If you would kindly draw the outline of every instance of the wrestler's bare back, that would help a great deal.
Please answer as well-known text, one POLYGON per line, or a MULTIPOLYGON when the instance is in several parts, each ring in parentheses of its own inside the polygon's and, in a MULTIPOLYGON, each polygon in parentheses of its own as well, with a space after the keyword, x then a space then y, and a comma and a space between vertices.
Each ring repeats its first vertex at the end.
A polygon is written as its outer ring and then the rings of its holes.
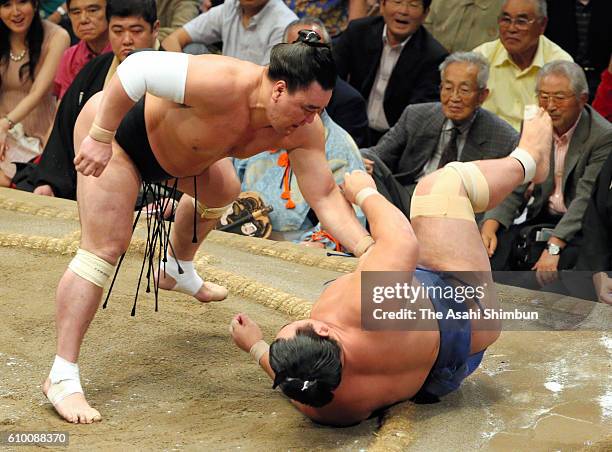
MULTIPOLYGON (((364 331, 361 327, 360 299, 361 295, 360 272, 355 272, 339 278, 327 287, 315 304, 311 312, 311 318, 322 321, 333 326, 341 344, 343 359, 342 379, 340 385, 334 392, 334 398, 331 403, 319 409, 296 403, 299 409, 315 421, 333 424, 349 424, 358 422, 368 417, 374 411, 412 397, 422 386, 437 357, 439 342, 438 324, 435 320, 419 320, 418 331, 364 331)), ((431 302, 427 299, 418 299, 415 305, 431 309, 431 302)))
POLYGON ((269 125, 267 105, 270 101, 271 83, 265 75, 266 68, 251 63, 225 57, 205 55, 190 58, 184 106, 147 94, 145 101, 145 120, 150 144, 159 163, 169 173, 181 177, 199 174, 215 162, 226 157, 245 158, 271 149, 320 148, 323 135, 323 127, 317 115, 311 124, 303 123, 300 127, 290 128, 283 133, 276 131, 269 125))
MULTIPOLYGON (((312 419, 331 424, 358 422, 370 416, 374 411, 413 397, 422 386, 436 360, 440 344, 439 327, 436 320, 423 319, 411 325, 412 330, 406 329, 405 320, 386 320, 386 325, 391 328, 396 321, 401 331, 366 331, 361 328, 361 293, 360 272, 355 272, 339 278, 328 286, 316 302, 311 312, 311 318, 333 325, 340 340, 344 359, 341 385, 334 391, 334 400, 323 408, 315 408, 297 403, 298 408, 312 419)), ((472 320, 472 341, 470 353, 475 353, 484 349, 495 340, 489 332, 476 331, 476 320, 472 320)), ((412 309, 434 309, 431 301, 425 297, 418 297, 412 309)), ((413 279, 412 285, 421 284, 413 279)))

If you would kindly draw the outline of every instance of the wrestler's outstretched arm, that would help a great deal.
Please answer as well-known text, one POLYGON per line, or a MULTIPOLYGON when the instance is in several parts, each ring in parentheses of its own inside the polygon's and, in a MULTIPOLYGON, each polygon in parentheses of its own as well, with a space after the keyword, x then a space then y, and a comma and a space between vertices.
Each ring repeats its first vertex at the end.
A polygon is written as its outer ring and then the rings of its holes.
POLYGON ((375 183, 371 176, 360 170, 356 170, 345 175, 345 180, 342 186, 345 198, 350 203, 359 205, 367 218, 374 241, 374 245, 360 259, 356 273, 363 271, 414 271, 418 260, 418 243, 413 230, 406 216, 383 196, 377 192, 375 183))
MULTIPOLYGON (((254 344, 256 344, 260 341, 263 341, 263 335, 260 328, 256 322, 252 320, 244 313, 241 313, 234 316, 230 324, 230 333, 235 344, 242 350, 249 353, 254 344)), ((266 351, 259 359, 258 363, 261 367, 273 381, 275 374, 269 363, 269 352, 266 351)))
POLYGON ((289 152, 291 166, 295 173, 302 194, 307 203, 312 207, 325 230, 335 237, 346 249, 355 252, 358 245, 363 238, 369 235, 356 218, 353 208, 345 199, 336 184, 326 159, 325 152, 324 129, 318 118, 313 123, 306 126, 309 130, 305 139, 306 143, 300 147, 289 152))

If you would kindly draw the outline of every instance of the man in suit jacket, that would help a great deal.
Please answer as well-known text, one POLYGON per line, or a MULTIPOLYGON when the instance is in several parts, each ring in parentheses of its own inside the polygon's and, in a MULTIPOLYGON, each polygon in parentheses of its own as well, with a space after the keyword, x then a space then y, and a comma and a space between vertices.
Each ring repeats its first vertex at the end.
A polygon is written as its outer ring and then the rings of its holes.
POLYGON ((407 106, 399 120, 391 130, 384 135, 376 146, 361 151, 376 182, 378 190, 408 217, 410 212, 410 198, 419 179, 452 160, 469 161, 504 157, 512 151, 518 141, 518 133, 507 123, 480 107, 488 95, 487 84, 488 64, 481 55, 470 52, 457 52, 446 58, 440 70, 442 80, 440 102, 407 106))
POLYGON ((548 8, 548 22, 545 32, 546 36, 569 53, 573 58, 585 71, 592 100, 598 86, 601 72, 607 67, 612 49, 612 28, 609 21, 612 16, 612 2, 608 0, 547 0, 548 8))
POLYGON ((380 8, 381 16, 356 20, 352 21, 346 30, 334 43, 334 53, 340 77, 346 80, 361 93, 368 103, 368 115, 372 144, 376 144, 381 135, 396 123, 407 105, 437 100, 439 82, 438 66, 448 54, 444 48, 422 25, 429 11, 431 0, 382 0, 380 8))
POLYGON ((504 202, 485 214, 485 220, 481 228, 481 234, 490 256, 493 270, 510 270, 508 260, 512 246, 520 229, 528 224, 551 223, 556 224, 546 247, 532 270, 536 270, 536 279, 541 286, 555 280, 557 270, 572 268, 575 264, 579 243, 576 239, 580 232, 583 217, 596 179, 608 154, 612 151, 612 125, 587 104, 588 88, 584 72, 576 63, 558 60, 545 65, 539 73, 536 86, 540 106, 546 109, 553 120, 554 142, 551 158, 551 171, 546 181, 533 187, 522 186, 515 190, 504 202), (527 204, 527 223, 512 226, 513 222, 521 213, 527 204), (573 239, 574 246, 566 246, 573 239), (532 191, 533 201, 526 203, 531 197, 532 191))

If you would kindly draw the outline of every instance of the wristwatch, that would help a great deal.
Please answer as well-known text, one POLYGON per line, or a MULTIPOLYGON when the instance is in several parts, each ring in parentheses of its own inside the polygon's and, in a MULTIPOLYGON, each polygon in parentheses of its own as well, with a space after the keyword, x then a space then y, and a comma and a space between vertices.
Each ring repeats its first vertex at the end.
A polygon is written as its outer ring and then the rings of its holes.
POLYGON ((547 246, 548 253, 551 255, 559 255, 561 252, 561 247, 555 244, 551 243, 550 242, 547 246))

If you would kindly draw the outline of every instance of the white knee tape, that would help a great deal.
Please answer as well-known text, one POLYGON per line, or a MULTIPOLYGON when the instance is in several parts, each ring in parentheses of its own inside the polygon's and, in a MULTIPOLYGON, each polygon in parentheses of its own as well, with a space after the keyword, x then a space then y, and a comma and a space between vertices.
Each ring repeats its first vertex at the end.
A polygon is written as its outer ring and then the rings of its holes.
POLYGON ((537 165, 535 159, 528 152, 521 148, 518 147, 508 155, 518 160, 524 168, 525 176, 523 183, 527 183, 531 181, 534 177, 536 172, 536 167, 537 165))
POLYGON ((115 266, 98 257, 94 254, 82 249, 78 249, 76 255, 70 263, 68 268, 74 273, 99 287, 103 288, 108 280, 114 272, 115 266))
POLYGON ((116 71, 123 87, 130 99, 136 102, 142 98, 146 92, 162 98, 168 99, 180 104, 184 103, 184 97, 188 66, 188 55, 183 53, 151 51, 141 51, 128 56, 118 67, 116 71))
MULTIPOLYGON (((171 277, 176 281, 176 285, 172 290, 178 291, 193 296, 199 291, 203 284, 203 281, 199 275, 195 271, 192 261, 177 260, 172 256, 168 254, 165 269, 166 274, 171 277), (184 273, 179 273, 179 264, 184 273)), ((164 264, 162 264, 161 271, 164 271, 164 264)))

